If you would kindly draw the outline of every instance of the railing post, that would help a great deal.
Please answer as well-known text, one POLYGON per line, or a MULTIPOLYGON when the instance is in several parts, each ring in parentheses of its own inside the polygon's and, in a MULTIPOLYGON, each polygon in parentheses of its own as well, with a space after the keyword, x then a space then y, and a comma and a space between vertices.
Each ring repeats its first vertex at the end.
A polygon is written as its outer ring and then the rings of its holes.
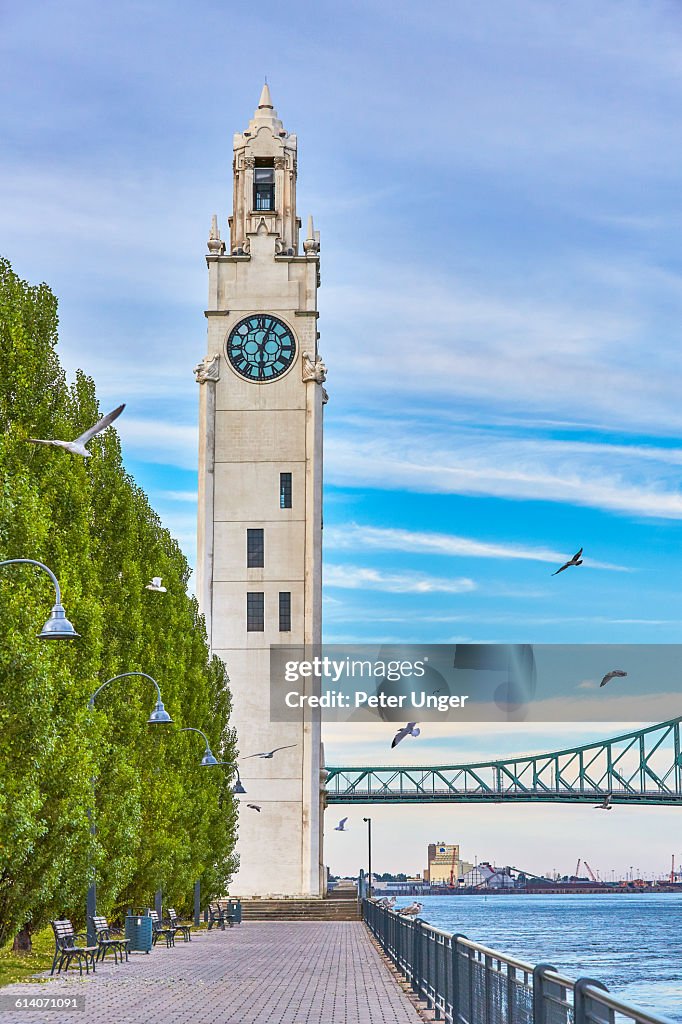
POLYGON ((412 978, 411 981, 413 991, 418 995, 420 995, 422 968, 422 937, 421 922, 415 919, 411 925, 413 936, 412 978))
POLYGON ((468 938, 459 932, 452 935, 452 990, 451 994, 452 1004, 452 1024, 459 1024, 460 1012, 460 988, 458 940, 468 938))
POLYGON ((606 1007, 599 1008, 603 1011, 603 1016, 595 1016, 594 1006, 588 1014, 588 1004, 590 997, 584 990, 588 986, 607 991, 607 987, 599 981, 586 977, 582 977, 575 982, 574 989, 574 1024, 591 1024, 595 1021, 602 1021, 606 1024, 613 1024, 615 1017, 614 1012, 606 1007))
POLYGON ((545 974, 549 971, 556 972, 556 967, 550 964, 542 963, 536 966, 533 971, 533 1024, 546 1024, 545 1001, 544 1002, 545 986, 545 974))

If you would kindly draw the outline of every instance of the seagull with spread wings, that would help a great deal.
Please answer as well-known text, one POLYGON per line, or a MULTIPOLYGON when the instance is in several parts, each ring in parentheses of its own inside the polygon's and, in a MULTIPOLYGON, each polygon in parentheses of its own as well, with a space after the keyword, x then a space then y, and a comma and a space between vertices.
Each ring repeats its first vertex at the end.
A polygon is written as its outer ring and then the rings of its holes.
POLYGON ((612 794, 610 791, 604 798, 602 803, 598 805, 594 805, 595 809, 612 810, 611 798, 612 800, 612 794))
POLYGON ((167 588, 162 585, 162 577, 153 577, 150 583, 146 585, 146 589, 151 591, 165 593, 167 592, 167 588))
POLYGON ((333 830, 342 832, 347 831, 345 823, 346 823, 349 817, 345 817, 340 820, 338 825, 333 830))
POLYGON ((408 736, 417 737, 420 735, 420 729, 416 727, 418 723, 412 722, 408 722, 406 726, 398 730, 393 739, 391 746, 392 749, 399 744, 402 740, 408 736))
POLYGON ((252 803, 248 803, 250 804, 247 804, 247 808, 252 809, 258 812, 259 814, 261 811, 261 806, 252 803))
POLYGON ((249 755, 242 759, 247 759, 255 757, 266 759, 272 759, 275 753, 281 750, 287 749, 298 745, 296 744, 290 744, 275 748, 272 750, 265 752, 261 752, 249 755))
POLYGON ((606 673, 600 683, 600 688, 605 686, 608 683, 614 678, 622 678, 627 676, 627 672, 622 670, 618 670, 614 669, 606 673))
POLYGON ((123 411, 125 403, 118 407, 104 416, 95 424, 72 441, 67 441, 56 439, 38 439, 32 438, 28 439, 30 443, 57 446, 84 458, 90 458, 92 453, 85 446, 98 434, 107 428, 123 411))
POLYGON ((581 565, 583 561, 582 558, 583 548, 581 547, 577 553, 573 556, 551 575, 556 575, 573 566, 581 565))

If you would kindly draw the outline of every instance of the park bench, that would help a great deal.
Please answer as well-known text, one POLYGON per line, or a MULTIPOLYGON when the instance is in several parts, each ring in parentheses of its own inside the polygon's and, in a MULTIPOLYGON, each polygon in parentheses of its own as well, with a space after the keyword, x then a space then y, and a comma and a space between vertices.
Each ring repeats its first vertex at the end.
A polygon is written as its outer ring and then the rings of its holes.
POLYGON ((210 930, 214 924, 224 930, 226 922, 231 928, 235 923, 241 924, 242 917, 241 910, 241 902, 226 898, 220 899, 208 904, 208 929, 210 930))
POLYGON ((159 921, 159 914, 155 911, 150 911, 150 915, 152 922, 152 945, 155 946, 160 936, 165 938, 167 948, 174 946, 175 929, 167 926, 159 921))
POLYGON ((223 930, 225 929, 225 915, 223 910, 220 906, 218 902, 213 902, 208 904, 207 910, 208 912, 208 930, 210 931, 214 925, 215 925, 223 930))
POLYGON ((52 975, 56 970, 59 974, 63 967, 66 972, 74 959, 78 963, 81 976, 84 962, 87 974, 91 965, 95 972, 95 961, 99 950, 98 946, 77 945, 77 940, 88 940, 83 933, 76 933, 70 920, 66 919, 51 921, 55 939, 55 953, 51 970, 52 975))
POLYGON ((174 929, 174 934, 182 933, 184 941, 191 941, 191 926, 181 922, 178 918, 174 908, 168 908, 168 915, 166 921, 167 926, 174 929))
POLYGON ((119 955, 122 964, 124 956, 127 962, 129 960, 128 947, 131 941, 125 938, 119 933, 115 935, 113 929, 111 929, 105 917, 101 916, 93 916, 91 920, 96 933, 98 949, 96 960, 103 960, 107 952, 112 951, 114 955, 115 964, 117 964, 119 955))
POLYGON ((225 899, 220 899, 217 901, 224 915, 225 919, 231 928, 235 924, 241 924, 242 920, 242 909, 240 900, 225 899))

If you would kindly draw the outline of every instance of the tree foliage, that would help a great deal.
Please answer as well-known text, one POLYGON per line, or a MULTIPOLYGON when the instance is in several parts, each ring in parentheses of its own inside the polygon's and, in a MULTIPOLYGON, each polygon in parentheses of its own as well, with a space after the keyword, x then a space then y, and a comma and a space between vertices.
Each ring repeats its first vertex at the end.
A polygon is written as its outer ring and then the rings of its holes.
POLYGON ((89 444, 93 456, 85 461, 57 448, 29 445, 27 437, 75 437, 100 416, 93 381, 80 372, 69 387, 57 356, 57 300, 46 285, 32 286, 18 278, 6 260, 0 264, 0 558, 29 557, 45 562, 59 577, 66 613, 81 635, 80 640, 44 642, 36 638, 54 600, 48 576, 30 565, 0 568, 0 946, 20 928, 36 929, 61 913, 83 923, 86 887, 94 869, 98 885, 98 909, 111 915, 128 905, 147 905, 160 886, 179 907, 189 906, 193 882, 199 878, 206 898, 225 892, 235 865, 236 814, 230 768, 200 768, 201 742, 196 733, 180 733, 182 725, 203 729, 220 761, 235 759, 234 735, 229 727, 230 697, 223 663, 208 654, 203 620, 186 589, 190 571, 183 554, 123 465, 118 437, 112 427, 89 444), (94 711, 88 711, 88 699, 100 683, 122 672, 143 671, 157 679, 175 725, 150 727, 146 723, 155 701, 154 685, 140 676, 114 682, 99 694, 94 711), (162 575, 168 591, 162 595, 144 589, 152 575, 162 575), (90 811, 94 816, 96 835, 90 836, 90 811))

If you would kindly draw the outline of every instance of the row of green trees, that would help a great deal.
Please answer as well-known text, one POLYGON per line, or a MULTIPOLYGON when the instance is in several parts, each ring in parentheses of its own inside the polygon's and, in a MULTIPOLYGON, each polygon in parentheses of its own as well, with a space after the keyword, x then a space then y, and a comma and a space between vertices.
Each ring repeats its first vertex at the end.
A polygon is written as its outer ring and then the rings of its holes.
POLYGON ((32 286, 19 279, 8 262, 0 259, 0 558, 27 557, 44 561, 58 576, 67 613, 82 638, 78 640, 46 642, 35 638, 53 602, 52 584, 42 571, 26 565, 0 569, 0 946, 19 932, 23 940, 54 917, 65 914, 83 924, 85 894, 93 866, 98 876, 98 909, 113 916, 127 905, 147 905, 159 887, 180 907, 188 907, 194 881, 199 879, 206 898, 226 891, 235 863, 236 811, 229 768, 200 768, 203 747, 196 733, 180 733, 182 725, 204 729, 219 760, 234 761, 235 740, 229 726, 230 696, 223 663, 208 654, 203 620, 186 589, 190 571, 185 557, 123 466, 117 433, 111 428, 89 444, 93 456, 87 461, 56 448, 29 445, 27 437, 74 438, 100 416, 93 381, 80 372, 69 387, 57 356, 57 299, 46 285, 32 286), (99 697, 94 711, 88 711, 88 698, 100 683, 120 672, 144 670, 158 680, 174 726, 147 727, 146 720, 155 700, 153 684, 139 677, 110 684, 99 697), (169 592, 160 595, 144 589, 152 575, 161 575, 169 592), (91 837, 88 817, 95 779, 96 837, 91 837))

